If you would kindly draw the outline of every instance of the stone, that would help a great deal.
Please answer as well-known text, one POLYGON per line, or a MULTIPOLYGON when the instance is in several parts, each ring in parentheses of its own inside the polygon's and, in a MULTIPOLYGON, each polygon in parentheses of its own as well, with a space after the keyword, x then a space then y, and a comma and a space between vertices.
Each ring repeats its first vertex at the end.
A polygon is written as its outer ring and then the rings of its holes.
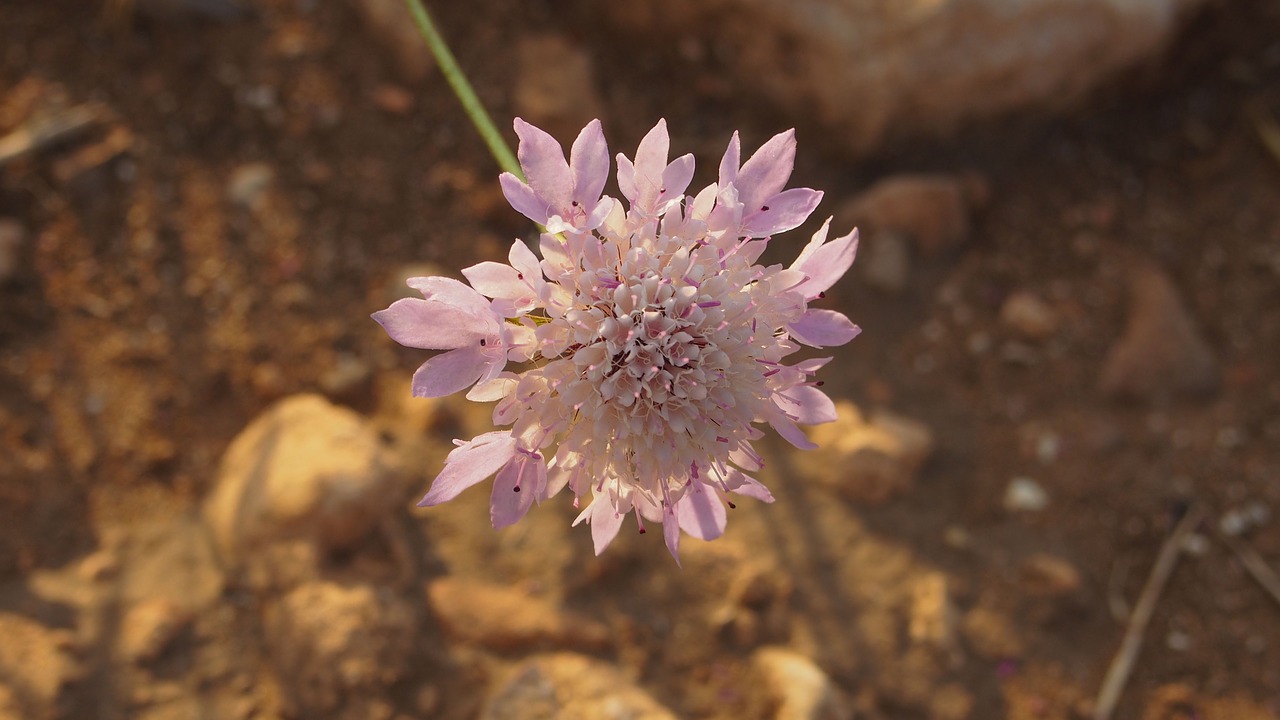
POLYGON ((615 23, 664 38, 675 31, 701 30, 747 86, 757 88, 779 108, 804 108, 804 116, 837 133, 853 153, 874 153, 886 140, 919 135, 943 135, 966 123, 1022 111, 1049 113, 1071 108, 1100 86, 1131 68, 1158 58, 1196 8, 1207 4, 1205 0, 933 0, 929 2, 886 2, 882 0, 715 0, 693 3, 682 0, 609 3, 615 23))
POLYGON ((868 421, 850 401, 838 401, 836 405, 838 419, 834 422, 817 426, 810 433, 812 440, 819 445, 819 449, 799 455, 795 461, 798 469, 817 481, 834 488, 853 501, 869 504, 883 503, 913 486, 916 474, 933 451, 934 439, 929 427, 918 421, 881 411, 868 421))
POLYGON ((188 628, 194 618, 191 613, 168 598, 162 596, 144 600, 131 607, 124 616, 119 638, 121 652, 126 660, 135 664, 148 664, 162 655, 182 632, 188 628))
POLYGON ((1029 477, 1015 477, 1007 485, 1003 500, 1004 508, 1011 512, 1038 512, 1047 508, 1051 502, 1048 494, 1039 483, 1029 477))
POLYGON ((26 244, 27 236, 26 230, 22 224, 13 219, 0 217, 0 283, 4 283, 14 277, 19 270, 22 247, 26 244))
POLYGON ((1010 294, 1002 304, 999 317, 1002 324, 1027 340, 1044 340, 1053 336, 1058 328, 1058 317, 1053 308, 1035 293, 1021 289, 1010 294))
POLYGON ((506 677, 493 685, 479 715, 480 720, 542 720, 546 718, 561 720, 675 720, 675 714, 629 680, 614 666, 599 660, 572 653, 554 653, 534 656, 517 664, 506 677))
POLYGON ((929 703, 929 720, 967 720, 972 717, 976 701, 972 693, 963 685, 959 683, 948 683, 936 689, 929 703))
POLYGON ((204 504, 204 518, 221 552, 230 560, 240 559, 241 552, 266 542, 304 537, 327 549, 346 548, 365 536, 391 508, 405 501, 387 451, 369 422, 355 411, 333 405, 321 396, 308 394, 285 398, 258 415, 232 442, 223 457, 215 485, 204 504))
POLYGON ((860 241, 858 260, 855 266, 868 285, 876 290, 895 295, 900 293, 905 289, 909 279, 911 265, 909 241, 902 233, 890 230, 885 230, 862 236, 866 238, 860 241))
POLYGON ((826 673, 807 657, 784 647, 769 646, 758 649, 751 657, 752 664, 761 677, 768 693, 777 709, 772 716, 775 720, 852 720, 854 713, 826 673))
POLYGON ((447 634, 464 642, 498 650, 509 650, 541 645, 558 648, 597 650, 608 648, 612 643, 612 637, 607 627, 598 622, 566 611, 550 601, 532 596, 512 587, 450 577, 444 577, 428 582, 426 593, 430 609, 447 634))
POLYGON ((964 614, 960 626, 961 632, 969 647, 980 657, 989 661, 1016 659, 1023 655, 1025 647, 1021 637, 1011 622, 1002 614, 984 604, 980 604, 964 614))
POLYGON ((1081 588, 1083 581, 1080 571, 1075 565, 1063 558, 1045 553, 1034 553, 1021 562, 1019 570, 1023 586, 1030 595, 1046 597, 1063 597, 1072 595, 1081 588))
POLYGON ((604 105, 596 88, 591 60, 581 46, 556 33, 522 36, 516 47, 517 63, 513 102, 518 116, 556 137, 567 148, 587 122, 602 117, 604 105))
POLYGON ((407 5, 400 0, 352 0, 365 25, 367 31, 377 44, 390 50, 400 75, 405 81, 416 84, 424 80, 435 65, 434 57, 421 35, 407 5))
POLYGON ((369 708, 386 695, 386 689, 407 674, 409 659, 417 639, 418 624, 413 609, 405 600, 386 589, 361 585, 345 586, 320 580, 299 586, 267 608, 262 625, 271 662, 282 685, 285 704, 293 716, 314 717, 343 708, 369 708))
POLYGON ((1102 369, 1099 388, 1109 398, 1151 400, 1179 396, 1204 397, 1212 394, 1219 388, 1219 366, 1212 349, 1200 333, 1183 304, 1173 283, 1166 274, 1151 262, 1139 260, 1128 274, 1129 304, 1126 325, 1121 338, 1111 347, 1102 369))
POLYGON ((56 715, 56 706, 59 695, 65 685, 79 677, 80 671, 72 657, 67 652, 73 639, 69 631, 51 629, 21 615, 0 611, 0 679, 0 718, 8 705, 14 716, 36 720, 52 720, 56 715))
POLYGON ((913 585, 907 636, 913 641, 943 651, 950 652, 954 650, 956 639, 957 613, 951 597, 946 576, 936 572, 929 572, 920 577, 913 585))
POLYGON ((261 202, 264 193, 275 182, 275 173, 272 167, 266 163, 250 163, 240 166, 233 170, 227 184, 226 192, 228 198, 234 205, 246 209, 256 208, 261 202))
POLYGON ((873 238, 884 232, 898 233, 912 241, 922 256, 933 257, 958 249, 966 243, 971 232, 970 203, 966 183, 963 179, 946 175, 897 175, 879 181, 844 205, 837 214, 873 238))

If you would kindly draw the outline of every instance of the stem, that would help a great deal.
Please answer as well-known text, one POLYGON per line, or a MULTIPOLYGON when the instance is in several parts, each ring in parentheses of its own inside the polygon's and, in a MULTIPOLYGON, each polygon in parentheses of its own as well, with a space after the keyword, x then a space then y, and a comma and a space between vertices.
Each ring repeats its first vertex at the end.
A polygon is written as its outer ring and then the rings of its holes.
POLYGON ((442 72, 495 159, 501 168, 524 181, 524 177, 516 158, 497 129, 461 70, 442 36, 438 32, 422 0, 405 0, 418 28, 432 52, 442 72))

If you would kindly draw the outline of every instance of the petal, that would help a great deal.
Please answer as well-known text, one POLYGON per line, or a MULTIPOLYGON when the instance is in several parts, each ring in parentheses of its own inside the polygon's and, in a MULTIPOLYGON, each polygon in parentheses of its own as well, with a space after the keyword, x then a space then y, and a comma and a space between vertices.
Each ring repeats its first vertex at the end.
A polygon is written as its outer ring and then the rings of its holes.
POLYGON ((615 505, 611 493, 603 493, 595 496, 591 504, 576 517, 571 525, 575 526, 586 520, 591 528, 594 550, 598 557, 604 550, 616 537, 622 525, 626 513, 621 512, 615 505))
POLYGON ((676 562, 677 566, 681 565, 678 553, 679 542, 680 538, 680 526, 673 509, 668 508, 663 514, 662 518, 664 541, 669 551, 676 562))
POLYGON ((802 225, 823 198, 823 192, 806 188, 793 188, 766 198, 759 207, 747 205, 744 217, 743 234, 748 237, 762 237, 790 230, 802 225))
POLYGON ((415 373, 412 380, 412 394, 416 397, 443 397, 467 388, 476 383, 487 372, 489 360, 478 345, 453 350, 434 356, 421 365, 415 373))
POLYGON ((450 305, 414 298, 404 298, 396 301, 386 309, 374 313, 370 316, 380 324, 392 339, 405 346, 426 349, 447 350, 474 345, 478 347, 480 340, 492 335, 495 327, 484 318, 450 305))
POLYGON ((517 299, 528 295, 530 288, 518 278, 519 272, 514 268, 506 264, 490 261, 486 261, 461 270, 469 283, 481 294, 490 298, 517 299))
POLYGON ((539 258, 533 252, 524 241, 516 240, 509 251, 509 259, 511 266, 524 275, 523 282, 532 283, 542 279, 542 272, 539 258))
POLYGON ((736 181, 740 165, 740 141, 739 134, 735 130, 719 166, 718 185, 724 187, 736 181))
POLYGON ((534 190, 520 180, 513 174, 504 172, 499 177, 499 182, 504 196, 514 209, 536 223, 545 225, 548 219, 548 215, 551 209, 547 202, 536 194, 534 190))
POLYGON ((553 209, 563 209, 569 205, 573 190, 573 179, 569 165, 566 161, 562 147, 551 135, 517 117, 513 124, 520 141, 517 152, 519 163, 533 192, 553 209))
POLYGON ((478 383, 467 393, 466 398, 474 402, 494 402, 502 399, 514 391, 517 384, 517 376, 508 373, 499 377, 478 383))
POLYGON ((609 154, 600 121, 595 118, 580 133, 572 146, 570 165, 574 181, 572 197, 584 206, 594 206, 601 196, 608 177, 609 169, 609 154))
POLYGON ((482 317, 491 314, 490 303, 473 288, 455 279, 441 276, 409 278, 405 283, 410 287, 419 291, 426 299, 450 305, 482 317))
POLYGON ((799 385, 774 394, 774 402, 797 422, 804 424, 819 424, 836 421, 837 417, 833 401, 822 391, 810 385, 799 385))
POLYGON ((766 486, 752 478, 742 473, 737 473, 742 479, 741 483, 735 486, 730 486, 730 492, 759 500, 766 503, 771 503, 775 501, 774 497, 766 486))
POLYGON ((443 470, 438 474, 426 496, 419 502, 418 506, 434 506, 448 501, 456 497, 464 490, 482 481, 496 472, 515 455, 516 440, 508 432, 498 431, 483 434, 459 446, 449 453, 443 470))
POLYGON ((808 309, 799 319, 787 325, 792 337, 804 344, 814 347, 838 346, 849 342, 860 333, 860 328, 852 323, 846 316, 835 311, 823 309, 808 309))
POLYGON ((659 191, 655 198, 656 209, 665 212, 671 203, 678 203, 683 200, 684 193, 693 177, 695 165, 694 156, 690 154, 686 154, 672 161, 663 171, 659 191))
POLYGON ((492 487, 490 508, 491 522, 495 530, 510 526, 523 518, 530 508, 539 489, 536 482, 536 467, 530 467, 531 463, 542 465, 542 476, 545 483, 545 467, 540 460, 532 460, 526 455, 520 455, 508 463, 499 471, 492 487), (517 480, 522 481, 517 486, 517 480))
POLYGON ((665 119, 660 119, 641 141, 636 151, 635 165, 637 173, 641 175, 656 181, 666 168, 669 154, 669 137, 665 119))
POLYGON ((819 446, 813 443, 795 424, 775 406, 766 411, 766 419, 776 432, 794 446, 800 449, 807 450, 815 449, 819 446))
POLYGON ((624 155, 619 153, 616 158, 617 167, 616 172, 616 177, 619 188, 625 198, 634 203, 637 197, 636 174, 636 169, 632 162, 624 155))
POLYGON ((793 129, 776 135, 759 148, 741 168, 734 183, 738 190, 740 199, 747 208, 756 209, 765 199, 777 194, 783 189, 793 170, 796 147, 795 133, 793 129))
POLYGON ((680 501, 676 503, 676 511, 679 526, 685 533, 703 540, 713 540, 723 535, 727 522, 727 516, 724 504, 716 494, 699 481, 695 481, 680 501))
POLYGON ((855 228, 848 234, 827 243, 820 243, 815 247, 812 241, 805 249, 792 267, 801 270, 808 276, 808 280, 793 288, 811 300, 828 289, 848 271, 855 259, 859 240, 858 230, 855 228))

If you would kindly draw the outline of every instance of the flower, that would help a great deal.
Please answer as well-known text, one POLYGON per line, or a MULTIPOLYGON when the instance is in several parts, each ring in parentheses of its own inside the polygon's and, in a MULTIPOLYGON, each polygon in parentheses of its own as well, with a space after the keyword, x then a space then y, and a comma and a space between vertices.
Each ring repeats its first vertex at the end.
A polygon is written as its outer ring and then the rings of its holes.
POLYGON ((798 426, 835 420, 834 404, 813 378, 830 357, 787 362, 804 345, 820 348, 848 343, 860 330, 839 311, 809 307, 849 269, 856 253, 857 231, 828 241, 829 218, 788 267, 757 263, 772 235, 802 225, 823 195, 808 188, 784 189, 793 168, 796 144, 792 130, 773 137, 743 164, 736 132, 720 163, 718 180, 691 197, 685 194, 695 170, 691 154, 670 160, 666 121, 660 121, 642 140, 633 160, 618 154, 616 179, 625 202, 603 195, 609 170, 608 151, 599 120, 588 124, 576 138, 567 162, 560 144, 543 131, 517 118, 518 156, 527 181, 505 172, 499 182, 513 208, 547 229, 540 237, 540 258, 522 240, 513 242, 508 263, 484 262, 462 271, 470 285, 444 278, 410 278, 424 298, 403 299, 373 315, 393 339, 406 346, 448 351, 427 360, 414 375, 413 394, 434 398, 468 388, 468 399, 494 402, 493 422, 500 429, 457 444, 420 505, 438 505, 494 475, 490 517, 495 528, 516 523, 533 505, 569 487, 576 505, 591 497, 573 524, 589 523, 597 555, 615 538, 628 514, 634 513, 641 533, 648 523, 661 523, 666 545, 677 561, 681 533, 709 541, 724 533, 731 493, 773 502, 768 489, 750 476, 764 465, 753 446, 766 424, 798 448, 814 447, 798 426))

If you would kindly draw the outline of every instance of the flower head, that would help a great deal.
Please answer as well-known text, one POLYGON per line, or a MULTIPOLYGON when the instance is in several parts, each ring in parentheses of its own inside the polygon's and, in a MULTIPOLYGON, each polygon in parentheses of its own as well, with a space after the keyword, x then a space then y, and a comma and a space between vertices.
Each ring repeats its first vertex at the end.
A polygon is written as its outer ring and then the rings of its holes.
POLYGON ((517 522, 533 504, 569 487, 576 499, 591 498, 574 523, 589 522, 597 554, 611 542, 630 512, 643 533, 646 523, 661 523, 666 544, 676 560, 681 532, 709 541, 724 533, 730 493, 772 502, 770 491, 750 476, 764 464, 753 446, 766 423, 798 448, 814 447, 798 426, 835 420, 834 405, 812 378, 830 357, 787 362, 802 346, 823 347, 845 344, 860 332, 844 314, 808 306, 848 270, 856 254, 857 232, 828 241, 829 219, 788 267, 757 264, 772 235, 802 225, 821 199, 820 191, 784 188, 794 164, 795 140, 791 130, 773 137, 742 165, 736 133, 721 162, 718 181, 693 196, 684 195, 695 169, 691 154, 668 162, 669 140, 664 120, 644 137, 633 159, 617 156, 617 184, 626 203, 603 195, 609 155, 598 120, 583 128, 566 162, 560 145, 543 131, 516 119, 520 161, 527 183, 505 172, 499 181, 513 207, 548 230, 540 239, 541 259, 520 240, 512 244, 508 263, 485 262, 462 271, 470 285, 442 278, 414 278, 408 282, 425 297, 398 301, 373 317, 402 345, 448 351, 426 361, 414 376, 414 394, 435 397, 471 387, 468 399, 496 402, 493 420, 500 429, 458 444, 420 505, 437 505, 495 474, 490 514, 495 528, 517 522), (523 363, 518 373, 506 370, 508 360, 523 363))

